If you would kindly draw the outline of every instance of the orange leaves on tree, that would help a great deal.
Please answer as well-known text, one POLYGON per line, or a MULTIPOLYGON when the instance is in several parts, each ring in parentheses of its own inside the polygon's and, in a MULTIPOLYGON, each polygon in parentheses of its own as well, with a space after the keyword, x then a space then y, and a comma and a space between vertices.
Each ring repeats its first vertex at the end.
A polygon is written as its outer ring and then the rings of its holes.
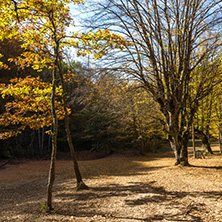
MULTIPOLYGON (((63 60, 64 48, 68 46, 77 47, 80 55, 94 54, 95 59, 102 58, 109 50, 116 49, 122 50, 131 44, 124 38, 107 30, 102 30, 98 29, 96 32, 80 33, 74 33, 68 36, 66 28, 73 23, 73 19, 70 13, 69 0, 21 0, 17 1, 7 0, 0 0, 1 5, 0 12, 0 40, 7 38, 12 38, 22 42, 21 46, 24 50, 22 54, 16 58, 9 60, 22 68, 29 66, 36 70, 41 71, 46 68, 51 69, 58 69, 58 61, 63 60)), ((50 96, 52 86, 48 83, 44 83, 39 79, 28 77, 26 78, 13 80, 10 85, 4 86, 0 90, 3 97, 10 96, 14 102, 7 102, 6 107, 6 112, 0 116, 0 124, 4 126, 14 125, 19 126, 27 126, 36 129, 44 125, 49 126, 52 121, 51 117, 50 96)), ((58 99, 59 94, 62 94, 62 90, 58 87, 57 96, 56 107, 58 118, 63 118, 63 109, 58 99)), ((73 74, 68 73, 64 76, 66 81, 70 81, 74 78, 73 74)), ((83 0, 71 0, 75 4, 83 4, 83 0)), ((14 133, 4 134, 6 137, 14 133)), ((3 68, 5 64, 0 64, 3 68)))
POLYGON ((75 81, 76 83, 76 81, 75 79, 76 75, 70 72, 72 71, 68 70, 66 74, 63 75, 64 81, 67 82, 75 81))
MULTIPOLYGON (((7 98, 9 99, 5 106, 5 112, 0 115, 0 124, 4 130, 4 131, 0 133, 0 139, 7 139, 8 137, 15 136, 23 130, 28 126, 32 129, 36 129, 40 128, 44 126, 50 126, 52 123, 51 106, 50 101, 52 86, 50 83, 43 82, 40 78, 35 78, 29 76, 23 79, 21 78, 16 78, 11 80, 11 83, 7 85, 3 84, 0 85, 0 89, 1 95, 3 99, 7 98)), ((64 119, 64 110, 61 99, 60 97, 62 93, 61 87, 57 87, 56 92, 57 99, 55 103, 56 111, 58 119, 64 119)), ((70 110, 67 111, 70 113, 70 110)))

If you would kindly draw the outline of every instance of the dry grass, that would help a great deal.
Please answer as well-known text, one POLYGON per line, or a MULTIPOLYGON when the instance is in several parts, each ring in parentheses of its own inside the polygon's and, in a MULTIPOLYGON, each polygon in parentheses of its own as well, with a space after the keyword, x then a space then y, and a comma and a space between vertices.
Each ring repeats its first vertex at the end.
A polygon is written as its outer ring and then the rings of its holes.
POLYGON ((163 154, 148 154, 147 156, 113 155, 109 157, 101 159, 84 161, 79 162, 82 174, 85 182, 90 188, 89 190, 75 192, 75 183, 71 161, 57 161, 57 174, 54 189, 54 212, 50 214, 45 213, 42 209, 41 203, 45 202, 47 178, 49 166, 49 161, 28 161, 15 165, 6 165, 5 168, 0 170, 0 221, 81 221, 85 222, 90 221, 123 221, 127 222, 134 221, 207 221, 222 221, 222 179, 221 175, 222 163, 222 156, 218 155, 208 156, 204 159, 196 159, 190 158, 191 167, 187 167, 173 166, 174 159, 170 153, 163 154))

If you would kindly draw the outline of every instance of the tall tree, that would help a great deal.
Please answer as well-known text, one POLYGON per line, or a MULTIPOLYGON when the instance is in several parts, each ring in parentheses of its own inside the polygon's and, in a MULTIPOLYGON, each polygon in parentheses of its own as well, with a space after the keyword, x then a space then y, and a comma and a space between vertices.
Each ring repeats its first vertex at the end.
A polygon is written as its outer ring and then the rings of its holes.
MULTIPOLYGON (((0 27, 1 32, 0 36, 0 40, 7 38, 12 38, 20 40, 23 43, 22 46, 25 50, 18 58, 9 60, 13 61, 23 69, 25 66, 32 66, 33 69, 40 71, 44 68, 52 69, 51 77, 52 81, 51 108, 51 111, 53 123, 52 138, 52 151, 48 185, 47 209, 52 210, 52 191, 55 174, 55 164, 57 145, 58 119, 55 106, 56 98, 56 88, 60 82, 62 88, 64 85, 61 67, 61 62, 63 58, 64 50, 64 46, 78 46, 84 49, 78 52, 84 55, 88 53, 96 52, 94 57, 98 58, 102 56, 106 53, 107 47, 109 48, 113 47, 121 49, 126 44, 123 38, 115 34, 111 34, 109 30, 98 30, 97 32, 84 34, 72 33, 67 37, 66 28, 72 23, 73 19, 70 14, 70 9, 68 6, 69 0, 63 0, 59 1, 53 0, 50 1, 46 0, 5 0, 0 2, 1 4, 0 15, 1 22, 0 27)), ((78 183, 84 184, 82 180, 74 153, 74 148, 70 139, 69 122, 65 95, 63 95, 63 103, 65 115, 67 137, 73 159, 74 167, 78 183)), ((84 2, 81 0, 72 0, 72 4, 80 4, 84 2)), ((0 66, 6 68, 7 68, 1 61, 0 66)))
POLYGON ((96 27, 101 26, 108 26, 120 32, 128 38, 133 44, 116 57, 109 57, 109 61, 113 58, 113 66, 124 74, 136 79, 140 81, 153 98, 160 106, 160 110, 164 116, 168 138, 175 155, 176 160, 175 164, 188 165, 188 158, 187 147, 190 128, 192 124, 194 115, 197 110, 200 100, 210 93, 213 87, 221 80, 220 59, 218 53, 220 49, 220 31, 222 19, 221 12, 221 0, 215 0, 210 1, 202 0, 159 0, 107 0, 99 3, 101 13, 97 14, 93 22, 92 26, 96 27), (192 87, 194 93, 192 96, 191 94, 192 87))

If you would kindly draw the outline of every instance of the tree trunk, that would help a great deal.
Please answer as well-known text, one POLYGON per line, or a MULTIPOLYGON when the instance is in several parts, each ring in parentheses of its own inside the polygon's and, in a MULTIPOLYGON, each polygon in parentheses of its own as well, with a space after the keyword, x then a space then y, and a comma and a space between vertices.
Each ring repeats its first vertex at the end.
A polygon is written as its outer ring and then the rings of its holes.
POLYGON ((41 143, 42 149, 42 153, 41 156, 42 154, 41 158, 43 156, 44 150, 44 142, 45 130, 43 125, 42 132, 42 139, 41 143))
POLYGON ((38 131, 38 137, 39 151, 39 156, 42 157, 43 155, 44 141, 44 126, 43 128, 39 128, 38 131))
POLYGON ((222 152, 222 137, 221 126, 219 123, 218 130, 218 135, 219 133, 218 138, 220 149, 221 154, 222 152))
POLYGON ((65 115, 65 127, 67 139, 69 145, 71 156, 73 161, 75 176, 76 174, 77 185, 76 190, 88 189, 88 186, 83 182, 82 177, 80 172, 79 167, 77 160, 76 155, 73 144, 70 129, 69 122, 69 118, 67 110, 66 95, 65 91, 65 87, 62 70, 61 64, 59 64, 59 72, 60 80, 62 85, 63 93, 63 104, 65 115))
POLYGON ((189 166, 188 157, 188 136, 183 137, 177 135, 173 136, 168 136, 171 147, 173 150, 176 160, 175 164, 173 165, 179 165, 179 164, 183 166, 189 166))
POLYGON ((208 152, 212 154, 213 154, 213 152, 210 145, 209 141, 206 135, 201 131, 197 129, 195 129, 195 131, 201 138, 203 144, 205 148, 206 152, 208 152))
POLYGON ((180 154, 181 150, 180 145, 177 139, 177 136, 173 136, 169 135, 168 138, 168 139, 170 143, 170 145, 174 153, 176 160, 175 164, 173 165, 179 165, 181 161, 180 158, 180 154))
POLYGON ((192 139, 193 151, 193 155, 195 159, 196 148, 195 145, 195 135, 194 124, 192 124, 192 139))
POLYGON ((55 108, 56 81, 56 68, 54 68, 52 75, 52 86, 51 105, 51 109, 53 122, 52 133, 52 147, 51 160, 49 174, 48 178, 47 193, 47 211, 51 211, 53 209, 52 206, 52 191, 55 178, 55 166, 57 147, 57 141, 58 125, 58 121, 55 108))
POLYGON ((69 123, 69 118, 67 112, 65 115, 65 127, 67 136, 67 140, 69 145, 70 151, 72 158, 74 167, 74 171, 76 176, 77 184, 76 190, 88 189, 88 186, 83 182, 81 174, 79 168, 77 160, 76 155, 72 141, 70 130, 69 123))
MULTIPOLYGON (((51 136, 52 135, 48 134, 48 144, 47 151, 48 153, 51 152, 51 142, 52 138, 51 140, 51 136)), ((50 126, 50 131, 52 131, 52 126, 50 126)))
POLYGON ((188 157, 188 148, 189 134, 187 131, 186 134, 182 137, 181 141, 182 143, 180 159, 181 162, 179 163, 183 166, 189 166, 188 157))

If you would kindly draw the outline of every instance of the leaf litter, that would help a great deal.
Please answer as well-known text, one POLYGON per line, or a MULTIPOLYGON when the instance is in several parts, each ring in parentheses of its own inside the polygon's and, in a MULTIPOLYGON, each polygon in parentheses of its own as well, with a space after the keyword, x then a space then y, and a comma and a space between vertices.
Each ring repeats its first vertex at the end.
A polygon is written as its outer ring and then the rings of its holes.
POLYGON ((49 160, 37 161, 24 161, 15 165, 7 164, 0 171, 0 221, 78 221, 76 222, 119 221, 131 222, 136 221, 178 221, 222 221, 222 179, 221 175, 222 163, 222 155, 212 155, 208 156, 204 159, 198 159, 190 158, 191 167, 187 167, 173 166, 174 160, 172 153, 149 153, 144 156, 125 155, 117 154, 104 158, 93 160, 79 161, 80 169, 85 182, 90 188, 89 190, 75 191, 75 181, 72 162, 69 160, 57 160, 56 165, 56 177, 53 194, 53 203, 54 209, 52 213, 48 214, 44 209, 46 197, 46 189, 49 166, 49 160))

